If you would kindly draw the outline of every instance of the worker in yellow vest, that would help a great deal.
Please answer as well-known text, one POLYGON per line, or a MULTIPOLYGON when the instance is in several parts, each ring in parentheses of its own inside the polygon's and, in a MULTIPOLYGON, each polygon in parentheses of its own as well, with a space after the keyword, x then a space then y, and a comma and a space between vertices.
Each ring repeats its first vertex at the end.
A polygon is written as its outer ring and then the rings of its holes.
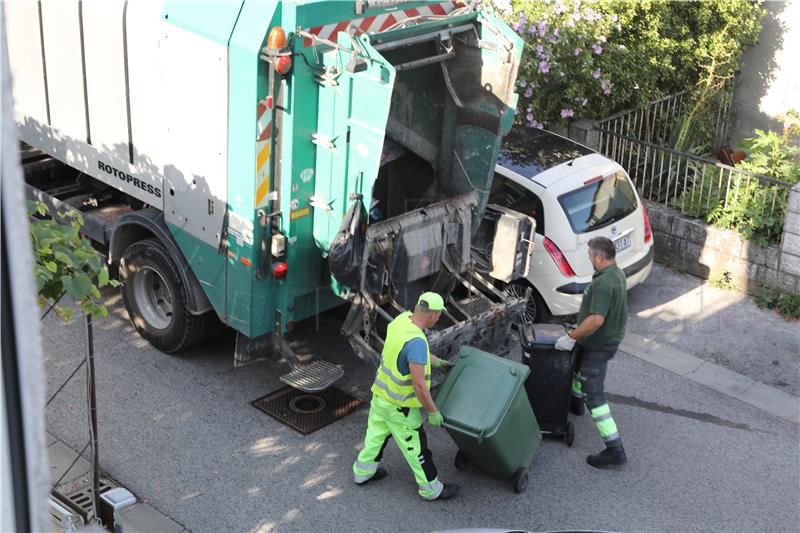
POLYGON ((444 420, 434 403, 430 393, 431 367, 448 371, 453 364, 430 353, 424 330, 434 327, 444 309, 444 303, 441 295, 428 291, 420 296, 414 311, 400 314, 389 324, 380 363, 372 389, 372 397, 364 446, 353 466, 354 480, 359 486, 386 477, 387 471, 378 465, 390 438, 393 437, 414 474, 418 487, 418 493, 425 500, 442 500, 454 497, 458 492, 458 485, 451 483, 443 483, 439 480, 422 422, 422 409, 426 410, 429 424, 440 428, 444 420))

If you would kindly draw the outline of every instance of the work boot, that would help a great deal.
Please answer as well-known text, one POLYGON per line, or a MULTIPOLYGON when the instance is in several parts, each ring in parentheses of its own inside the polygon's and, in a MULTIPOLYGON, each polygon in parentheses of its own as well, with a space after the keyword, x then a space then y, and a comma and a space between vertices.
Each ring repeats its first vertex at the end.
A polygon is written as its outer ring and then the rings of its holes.
POLYGON ((384 478, 388 475, 388 471, 382 467, 378 467, 373 476, 368 479, 362 483, 357 483, 358 486, 362 486, 367 484, 373 481, 377 481, 384 478))
POLYGON ((454 483, 444 483, 442 492, 440 494, 435 500, 445 500, 450 499, 454 497, 458 494, 459 490, 459 486, 454 483))
POLYGON ((576 396, 570 396, 570 400, 569 411, 574 415, 579 416, 583 416, 585 412, 585 404, 583 399, 576 396))
POLYGON ((608 447, 600 453, 588 456, 587 459, 587 463, 594 467, 599 469, 617 466, 621 466, 627 463, 627 459, 623 446, 616 446, 614 447, 608 447))

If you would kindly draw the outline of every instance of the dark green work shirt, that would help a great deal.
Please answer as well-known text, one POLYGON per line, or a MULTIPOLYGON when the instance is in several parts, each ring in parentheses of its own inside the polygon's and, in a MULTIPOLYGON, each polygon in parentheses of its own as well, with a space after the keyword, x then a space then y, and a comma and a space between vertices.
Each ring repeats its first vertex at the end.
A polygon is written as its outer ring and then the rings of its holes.
POLYGON ((579 325, 588 315, 597 314, 604 317, 604 322, 596 332, 579 340, 580 344, 586 348, 597 349, 611 343, 619 343, 623 339, 627 320, 626 281, 625 275, 616 264, 612 264, 594 273, 592 281, 584 292, 578 316, 579 325))

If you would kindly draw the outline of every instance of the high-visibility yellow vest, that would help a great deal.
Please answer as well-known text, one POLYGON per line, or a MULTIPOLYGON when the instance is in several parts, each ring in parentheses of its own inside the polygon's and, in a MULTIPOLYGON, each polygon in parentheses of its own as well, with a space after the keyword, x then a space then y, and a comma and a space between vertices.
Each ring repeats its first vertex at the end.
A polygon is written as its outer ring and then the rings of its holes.
POLYGON ((425 368, 425 377, 426 385, 430 390, 431 359, 427 341, 423 330, 410 321, 411 311, 400 314, 388 325, 387 332, 380 365, 377 372, 375 381, 371 389, 374 394, 378 395, 396 405, 403 407, 423 407, 414 391, 410 374, 401 374, 397 367, 398 357, 405 343, 416 338, 421 338, 425 343, 428 356, 425 368))

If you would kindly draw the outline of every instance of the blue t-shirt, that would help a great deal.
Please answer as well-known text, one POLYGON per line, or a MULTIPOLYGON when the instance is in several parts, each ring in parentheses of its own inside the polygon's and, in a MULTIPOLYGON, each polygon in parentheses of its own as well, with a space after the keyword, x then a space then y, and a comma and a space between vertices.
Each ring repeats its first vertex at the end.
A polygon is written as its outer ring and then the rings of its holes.
POLYGON ((406 342, 400 352, 397 362, 397 368, 402 375, 406 375, 410 374, 409 363, 415 363, 425 365, 428 359, 427 347, 425 341, 420 338, 415 338, 406 342))

